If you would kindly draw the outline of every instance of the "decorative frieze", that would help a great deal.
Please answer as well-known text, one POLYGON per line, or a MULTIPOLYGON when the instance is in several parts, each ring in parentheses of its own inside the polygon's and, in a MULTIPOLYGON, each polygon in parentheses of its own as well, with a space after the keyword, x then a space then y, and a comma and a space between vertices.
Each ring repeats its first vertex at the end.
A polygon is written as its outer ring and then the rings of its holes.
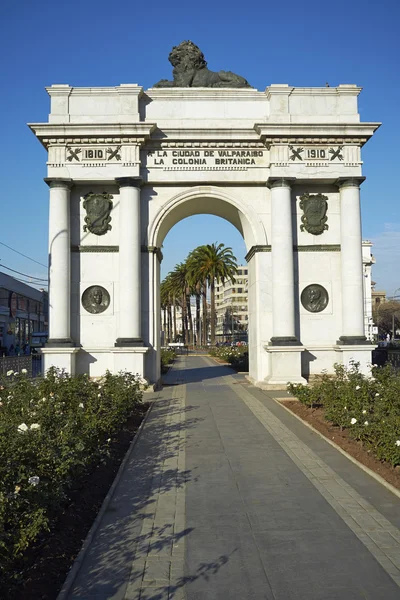
POLYGON ((254 256, 256 253, 261 252, 271 252, 271 245, 256 245, 251 247, 249 251, 246 255, 245 258, 246 262, 250 262, 250 261, 254 256))
MULTIPOLYGON (((341 248, 340 244, 316 244, 314 245, 293 245, 293 252, 340 252, 341 248)), ((256 246, 252 246, 248 252, 245 257, 246 262, 249 262, 254 256, 258 252, 272 252, 272 245, 258 245, 256 246)))

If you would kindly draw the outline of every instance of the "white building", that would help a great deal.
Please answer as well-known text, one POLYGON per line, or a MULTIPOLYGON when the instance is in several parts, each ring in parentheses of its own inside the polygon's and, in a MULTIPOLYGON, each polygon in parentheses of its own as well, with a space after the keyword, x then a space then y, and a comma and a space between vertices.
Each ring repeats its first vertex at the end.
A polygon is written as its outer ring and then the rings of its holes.
POLYGON ((233 341, 232 337, 236 339, 247 339, 248 323, 249 316, 248 311, 248 267, 247 266, 238 266, 238 271, 234 283, 230 280, 225 280, 224 283, 217 283, 215 288, 216 292, 215 298, 216 302, 216 312, 217 320, 216 329, 217 341, 233 341))
POLYGON ((31 333, 46 331, 48 325, 47 320, 48 307, 47 296, 47 292, 32 287, 24 283, 5 273, 0 272, 0 354, 8 354, 11 348, 18 348, 22 349, 25 344, 29 342, 31 333))
POLYGON ((374 335, 378 332, 374 330, 374 326, 372 314, 372 265, 376 262, 374 257, 371 252, 371 249, 373 245, 369 240, 364 240, 362 243, 362 249, 363 271, 364 276, 363 280, 364 290, 364 312, 365 334, 366 338, 371 341, 374 339, 374 335))

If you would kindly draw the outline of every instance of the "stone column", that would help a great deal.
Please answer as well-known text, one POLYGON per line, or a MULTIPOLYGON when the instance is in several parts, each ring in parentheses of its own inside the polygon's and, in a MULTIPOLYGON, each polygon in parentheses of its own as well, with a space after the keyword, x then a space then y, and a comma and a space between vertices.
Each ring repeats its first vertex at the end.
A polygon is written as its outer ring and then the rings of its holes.
POLYGON ((72 186, 72 180, 64 179, 45 179, 50 189, 49 226, 49 340, 47 345, 51 347, 74 346, 70 336, 70 190, 72 186))
POLYGON ((141 334, 141 304, 140 300, 141 290, 141 237, 140 214, 140 191, 141 179, 124 177, 116 180, 120 188, 119 235, 119 324, 118 337, 114 346, 130 347, 135 346, 143 346, 141 334))
POLYGON ((360 198, 360 184, 364 181, 365 177, 341 178, 337 181, 340 192, 341 253, 342 308, 342 333, 338 343, 356 345, 368 343, 366 339, 364 327, 364 307, 363 284, 362 249, 360 198))
POLYGON ((293 251, 293 243, 291 197, 291 186, 295 179, 277 178, 270 178, 267 185, 271 190, 271 236, 272 258, 272 298, 273 320, 273 335, 271 339, 271 345, 278 346, 291 346, 300 344, 295 335, 294 272, 293 251))

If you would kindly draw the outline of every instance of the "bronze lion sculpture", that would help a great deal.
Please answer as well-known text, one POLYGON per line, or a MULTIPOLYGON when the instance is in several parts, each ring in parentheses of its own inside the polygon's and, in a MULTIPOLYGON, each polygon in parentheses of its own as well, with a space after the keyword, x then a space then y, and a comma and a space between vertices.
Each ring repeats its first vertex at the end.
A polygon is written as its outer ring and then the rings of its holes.
POLYGON ((180 45, 174 47, 169 55, 169 60, 173 67, 173 81, 165 80, 161 80, 153 86, 156 87, 202 87, 225 88, 236 88, 251 87, 247 81, 242 77, 231 72, 222 71, 214 72, 209 70, 203 54, 197 45, 190 41, 183 41, 180 45))

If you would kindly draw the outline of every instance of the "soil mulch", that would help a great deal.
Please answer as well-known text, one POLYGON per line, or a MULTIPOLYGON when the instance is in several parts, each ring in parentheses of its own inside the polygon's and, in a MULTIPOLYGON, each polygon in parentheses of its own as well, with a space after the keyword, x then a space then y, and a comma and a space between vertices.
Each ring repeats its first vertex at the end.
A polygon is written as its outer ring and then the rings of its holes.
POLYGON ((393 486, 400 490, 400 467, 392 467, 389 463, 383 462, 378 459, 372 454, 370 450, 363 446, 362 442, 352 439, 346 430, 340 431, 339 427, 326 420, 324 416, 324 409, 320 407, 312 408, 306 406, 300 402, 295 400, 280 400, 278 401, 317 430, 327 438, 335 443, 346 452, 358 461, 380 476, 393 486))
POLYGON ((4 589, 0 589, 0 599, 5 600, 55 600, 73 563, 76 558, 87 535, 114 480, 121 463, 150 405, 144 403, 137 411, 125 424, 110 445, 110 455, 105 463, 101 464, 79 481, 74 489, 69 494, 69 502, 49 532, 42 535, 40 541, 25 554, 23 561, 16 565, 16 570, 19 574, 19 582, 14 586, 4 589))

